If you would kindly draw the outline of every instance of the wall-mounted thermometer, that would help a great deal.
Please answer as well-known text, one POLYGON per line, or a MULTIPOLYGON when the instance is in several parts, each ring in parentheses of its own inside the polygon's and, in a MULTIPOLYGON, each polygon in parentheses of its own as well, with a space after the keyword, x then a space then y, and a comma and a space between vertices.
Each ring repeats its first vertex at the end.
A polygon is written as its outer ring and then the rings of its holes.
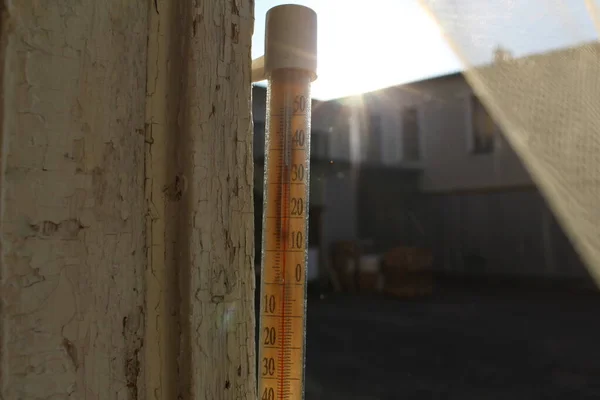
POLYGON ((260 322, 258 372, 258 395, 261 400, 295 400, 304 398, 304 379, 308 229, 310 162, 311 83, 316 79, 317 17, 312 9, 298 5, 280 5, 269 10, 266 17, 265 42, 265 56, 253 62, 253 81, 268 80, 266 121, 263 219, 260 298, 260 322))

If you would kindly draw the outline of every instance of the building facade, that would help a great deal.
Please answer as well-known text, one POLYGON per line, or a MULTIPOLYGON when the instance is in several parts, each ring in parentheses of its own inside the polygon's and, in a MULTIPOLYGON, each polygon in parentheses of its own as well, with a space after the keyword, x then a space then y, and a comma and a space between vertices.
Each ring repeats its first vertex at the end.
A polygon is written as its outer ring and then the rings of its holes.
MULTIPOLYGON (((321 262, 327 262, 327 251, 332 243, 339 240, 361 240, 369 251, 381 253, 399 245, 430 247, 434 255, 434 268, 440 272, 481 275, 500 275, 589 280, 588 272, 555 218, 525 167, 496 123, 460 72, 449 75, 389 88, 353 97, 313 104, 313 134, 320 143, 319 151, 313 153, 311 190, 318 194, 311 199, 319 209, 322 224, 318 243, 324 252, 321 262)), ((259 129, 262 113, 255 116, 259 129)), ((261 170, 257 168, 257 181, 262 179, 261 170)))

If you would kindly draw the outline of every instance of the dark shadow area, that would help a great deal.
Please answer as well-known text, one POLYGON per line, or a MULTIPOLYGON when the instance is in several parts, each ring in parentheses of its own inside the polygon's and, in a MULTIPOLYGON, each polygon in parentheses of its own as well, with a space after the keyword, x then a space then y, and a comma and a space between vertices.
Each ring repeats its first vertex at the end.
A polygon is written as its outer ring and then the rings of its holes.
POLYGON ((319 294, 317 289, 309 287, 307 333, 306 384, 306 400, 469 399, 527 400, 536 399, 600 399, 600 321, 597 317, 600 306, 600 293, 576 289, 526 286, 511 288, 501 284, 489 284, 479 281, 468 284, 453 282, 437 285, 434 295, 402 299, 380 295, 319 294))
POLYGON ((379 296, 360 296, 334 295, 321 298, 313 295, 308 302, 306 388, 306 400, 329 399, 482 399, 600 399, 600 321, 597 317, 600 301, 598 294, 543 290, 537 291, 456 287, 437 292, 434 296, 404 300, 379 296))

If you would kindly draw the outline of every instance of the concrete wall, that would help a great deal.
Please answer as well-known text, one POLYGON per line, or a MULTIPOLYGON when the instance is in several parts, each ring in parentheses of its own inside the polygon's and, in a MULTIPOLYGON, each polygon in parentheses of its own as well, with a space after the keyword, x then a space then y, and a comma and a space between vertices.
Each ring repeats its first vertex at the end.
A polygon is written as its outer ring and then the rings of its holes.
POLYGON ((473 92, 460 73, 449 76, 381 90, 350 99, 345 99, 341 101, 352 108, 362 122, 360 129, 361 142, 360 147, 361 159, 370 165, 405 168, 412 167, 422 168, 424 172, 421 184, 424 191, 438 191, 479 188, 497 188, 507 186, 532 185, 531 178, 522 163, 501 133, 497 137, 494 153, 488 154, 473 154, 469 151, 470 119, 470 99, 473 92), (414 163, 404 160, 402 154, 402 111, 408 107, 417 107, 420 130, 421 161, 414 163), (375 138, 367 123, 371 115, 381 116, 381 137, 375 138), (369 141, 374 142, 380 157, 367 159, 366 153, 375 151, 369 141))
MULTIPOLYGON (((360 163, 371 166, 406 168, 419 168, 423 170, 422 189, 426 191, 441 191, 480 188, 497 188, 508 186, 533 185, 531 178, 520 160, 502 135, 498 134, 493 153, 476 155, 469 152, 470 114, 469 100, 473 92, 460 73, 444 77, 386 89, 354 97, 327 102, 313 101, 312 132, 327 136, 327 154, 319 154, 323 159, 330 158, 335 161, 360 163), (419 115, 421 160, 415 163, 404 160, 402 154, 402 111, 408 107, 416 107, 419 115), (376 138, 368 123, 372 116, 380 117, 381 131, 376 138)), ((265 122, 266 88, 254 86, 253 91, 253 110, 255 123, 260 130, 265 122)), ((263 154, 264 137, 257 134, 255 146, 255 157, 263 154)))
MULTIPOLYGON (((432 248, 435 255, 435 265, 439 270, 474 273, 556 277, 590 278, 585 267, 542 197, 535 187, 527 170, 502 134, 497 135, 494 152, 490 154, 472 154, 469 150, 471 89, 461 75, 453 75, 362 96, 369 112, 379 112, 384 118, 382 165, 390 165, 390 148, 396 145, 401 150, 400 141, 392 138, 402 134, 398 115, 403 107, 418 106, 422 156, 419 188, 423 195, 408 195, 399 188, 406 183, 406 179, 396 178, 396 188, 390 188, 389 173, 370 173, 368 179, 359 187, 363 192, 359 211, 360 225, 359 236, 375 238, 383 250, 395 242, 410 245, 423 245, 432 248), (526 187, 526 191, 515 191, 514 187, 526 187), (378 217, 383 212, 388 218, 378 217)), ((396 166, 404 165, 400 157, 394 161, 396 166)))
MULTIPOLYGON (((436 262, 435 267, 440 270, 473 273, 588 278, 587 270, 534 185, 527 170, 501 133, 496 137, 495 148, 491 154, 474 154, 469 151, 471 89, 462 76, 457 74, 400 87, 392 88, 337 102, 346 106, 346 121, 353 115, 358 120, 355 124, 360 139, 353 141, 351 124, 334 126, 331 132, 338 148, 352 153, 351 144, 357 145, 362 170, 355 181, 345 183, 347 188, 353 187, 357 191, 356 212, 347 212, 347 218, 356 218, 356 238, 373 240, 375 250, 384 251, 397 244, 425 246, 432 248, 436 262), (402 158, 402 109, 416 106, 419 111, 421 161, 407 164, 402 158), (369 116, 374 114, 381 116, 381 136, 374 139, 368 125, 369 116), (374 150, 373 141, 379 147, 379 159, 366 156, 374 150), (476 254, 484 261, 477 264, 476 254), (515 187, 527 189, 515 192, 515 187)), ((336 204, 343 199, 344 191, 337 187, 328 199, 336 204)), ((333 213, 326 223, 335 224, 343 216, 333 213)), ((335 235, 335 228, 326 227, 327 235, 335 235)))
POLYGON ((444 79, 427 81, 414 87, 426 100, 422 105, 420 124, 422 128, 422 146, 424 170, 422 188, 426 191, 431 191, 482 188, 499 188, 509 186, 532 185, 531 177, 514 151, 501 133, 496 136, 494 152, 487 154, 472 154, 469 150, 469 137, 471 133, 470 116, 470 100, 472 90, 460 74, 444 79))
POLYGON ((539 192, 535 189, 519 191, 503 191, 477 194, 461 193, 430 195, 423 199, 420 217, 425 229, 428 244, 433 250, 435 258, 435 268, 439 270, 479 274, 492 274, 546 277, 590 278, 587 271, 539 192))
POLYGON ((413 171, 408 171, 399 169, 370 167, 361 169, 358 174, 357 197, 357 207, 358 231, 360 239, 373 243, 369 251, 384 252, 397 245, 423 245, 423 235, 417 215, 421 196, 417 190, 419 175, 413 171))
POLYGON ((348 110, 336 102, 314 102, 312 112, 311 128, 313 136, 313 145, 311 149, 312 157, 327 162, 335 162, 350 163, 350 138, 348 132, 349 127, 348 110))
POLYGON ((394 88, 334 101, 335 107, 325 108, 328 112, 316 116, 316 118, 328 118, 332 123, 330 129, 330 146, 334 158, 370 166, 412 168, 419 165, 416 163, 408 162, 402 158, 402 139, 401 114, 403 107, 417 101, 418 97, 410 98, 400 97, 394 88), (373 117, 379 118, 380 132, 375 132, 370 122, 373 117), (330 116, 337 112, 337 117, 330 116))

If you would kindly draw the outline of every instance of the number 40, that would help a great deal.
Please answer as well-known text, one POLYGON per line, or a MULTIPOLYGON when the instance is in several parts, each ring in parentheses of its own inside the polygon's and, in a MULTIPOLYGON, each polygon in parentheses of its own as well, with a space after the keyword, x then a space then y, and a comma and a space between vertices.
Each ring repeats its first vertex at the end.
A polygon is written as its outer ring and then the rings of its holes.
POLYGON ((266 387, 261 398, 261 400, 275 400, 275 393, 273 388, 266 387))

